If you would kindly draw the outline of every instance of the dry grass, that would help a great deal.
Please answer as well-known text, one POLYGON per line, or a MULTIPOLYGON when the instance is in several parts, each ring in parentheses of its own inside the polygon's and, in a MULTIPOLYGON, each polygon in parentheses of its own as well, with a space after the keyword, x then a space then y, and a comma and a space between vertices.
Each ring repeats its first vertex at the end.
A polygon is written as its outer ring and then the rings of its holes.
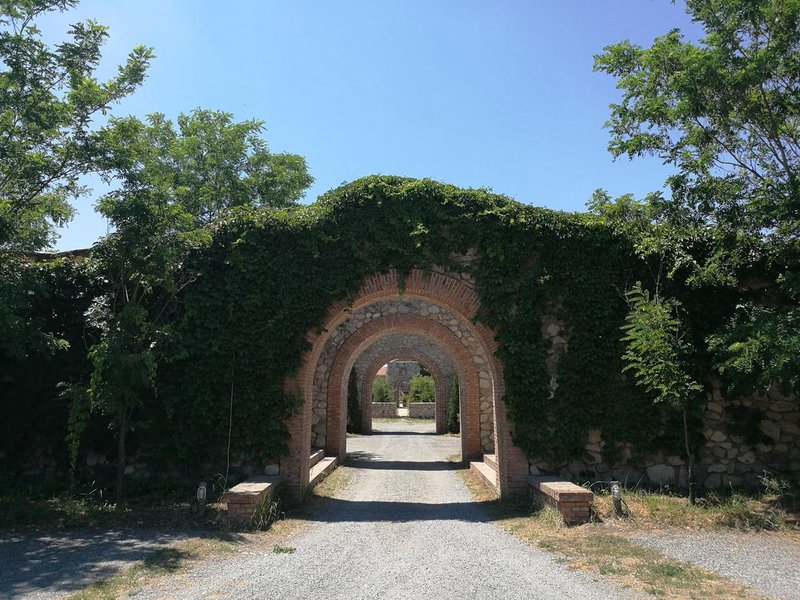
POLYGON ((310 491, 310 496, 315 496, 321 498, 328 498, 335 497, 342 491, 351 485, 353 481, 353 472, 351 468, 340 465, 327 476, 310 491))
POLYGON ((713 598, 718 599, 755 598, 760 597, 741 585, 688 563, 672 559, 660 553, 634 544, 601 523, 595 523, 573 527, 565 526, 559 514, 553 508, 533 512, 529 506, 498 501, 493 492, 474 473, 461 469, 460 474, 474 498, 489 510, 498 526, 531 544, 555 554, 570 568, 579 569, 602 576, 625 588, 641 593, 667 598, 713 598))
MULTIPOLYGON (((696 506, 689 505, 686 498, 667 494, 641 491, 627 491, 622 494, 628 522, 634 525, 663 526, 676 526, 698 530, 709 529, 730 528, 746 531, 781 531, 788 534, 800 533, 797 510, 783 499, 773 495, 749 496, 739 493, 720 495, 711 494, 698 500, 696 506)), ((595 511, 601 520, 613 518, 613 509, 610 497, 605 493, 596 493, 595 498, 595 511)))

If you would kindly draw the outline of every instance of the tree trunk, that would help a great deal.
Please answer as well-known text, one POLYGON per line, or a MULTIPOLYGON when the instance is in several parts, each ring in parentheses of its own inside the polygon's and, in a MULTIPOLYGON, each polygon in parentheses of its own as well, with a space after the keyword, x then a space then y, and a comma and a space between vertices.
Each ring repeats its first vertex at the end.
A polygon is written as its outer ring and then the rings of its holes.
POLYGON ((689 440, 688 418, 687 414, 688 410, 684 404, 682 411, 684 434, 684 440, 687 459, 688 498, 689 505, 694 505, 696 502, 695 495, 694 472, 694 454, 691 449, 690 438, 689 440))
POLYGON ((121 507, 124 496, 124 480, 126 464, 126 437, 128 425, 128 413, 126 409, 122 409, 120 417, 118 444, 118 457, 116 478, 115 493, 116 505, 118 509, 121 507))

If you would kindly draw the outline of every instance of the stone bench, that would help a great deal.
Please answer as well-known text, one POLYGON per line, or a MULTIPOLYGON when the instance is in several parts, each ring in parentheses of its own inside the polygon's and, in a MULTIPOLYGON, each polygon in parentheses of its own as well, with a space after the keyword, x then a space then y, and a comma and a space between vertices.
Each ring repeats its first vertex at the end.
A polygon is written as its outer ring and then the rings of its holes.
POLYGON ((222 501, 227 504, 229 521, 241 523, 249 521, 257 505, 263 501, 269 501, 274 494, 280 481, 280 476, 259 475, 251 478, 235 486, 223 494, 222 501))
POLYGON ((536 476, 530 478, 532 497, 537 506, 542 507, 548 505, 554 507, 561 515, 565 522, 569 524, 584 523, 589 521, 591 517, 591 506, 594 493, 571 482, 561 481, 557 477, 536 476))

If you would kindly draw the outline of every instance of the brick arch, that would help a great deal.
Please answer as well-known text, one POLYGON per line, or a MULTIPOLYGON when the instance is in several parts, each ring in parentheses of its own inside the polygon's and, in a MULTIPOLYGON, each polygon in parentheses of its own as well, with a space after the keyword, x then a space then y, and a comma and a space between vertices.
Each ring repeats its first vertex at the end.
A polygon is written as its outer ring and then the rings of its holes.
POLYGON ((325 384, 325 442, 328 452, 344 457, 346 438, 346 378, 356 359, 371 342, 385 335, 408 333, 427 335, 452 354, 463 393, 461 398, 462 454, 465 459, 481 455, 479 406, 481 389, 489 390, 484 402, 489 402, 495 450, 499 469, 497 483, 501 495, 521 491, 527 487, 527 459, 511 442, 503 397, 505 390, 502 365, 494 356, 497 346, 493 331, 475 320, 479 306, 479 298, 470 280, 448 274, 440 270, 426 271, 415 269, 402 281, 395 270, 365 277, 360 290, 350 302, 340 301, 331 306, 322 327, 307 334, 306 338, 310 346, 295 377, 285 383, 286 390, 305 399, 303 405, 286 423, 291 436, 287 455, 281 460, 281 472, 287 485, 287 498, 293 500, 301 499, 308 482, 308 469, 312 430, 312 408, 315 376, 322 377, 325 384), (386 315, 358 327, 353 333, 346 326, 351 315, 382 302, 401 302, 406 300, 418 300, 432 307, 438 306, 444 309, 456 325, 444 326, 432 318, 398 314, 386 315), (324 350, 336 356, 328 359, 330 366, 319 363, 324 350), (468 350, 460 338, 467 337, 477 352, 468 350))
POLYGON ((430 372, 435 384, 436 414, 436 433, 446 433, 446 421, 447 383, 444 375, 436 362, 431 357, 413 348, 404 347, 386 351, 381 354, 367 367, 360 391, 362 414, 362 433, 371 433, 372 411, 371 393, 373 382, 377 372, 383 365, 392 360, 411 360, 420 363, 430 372))
MULTIPOLYGON (((312 348, 303 358, 303 367, 298 374, 298 382, 304 392, 309 393, 313 384, 314 370, 324 348, 325 343, 341 324, 346 321, 351 313, 379 300, 403 298, 428 300, 445 307, 455 314, 465 323, 470 324, 476 336, 484 347, 488 356, 492 357, 497 349, 497 343, 492 330, 482 324, 474 322, 479 308, 479 298, 471 283, 439 271, 426 271, 415 269, 409 273, 405 280, 401 279, 397 271, 393 269, 386 273, 370 275, 364 278, 361 288, 350 302, 344 300, 334 303, 329 309, 323 325, 316 331, 309 332, 306 338, 312 348)), ((495 371, 499 368, 499 363, 491 365, 495 371)))
POLYGON ((428 339, 446 351, 451 356, 460 380, 464 383, 465 392, 462 399, 462 456, 465 460, 481 456, 479 409, 479 377, 473 358, 463 343, 446 327, 418 315, 396 314, 376 319, 360 328, 346 340, 337 353, 329 374, 327 405, 328 442, 325 453, 338 456, 343 461, 346 455, 346 417, 347 377, 359 355, 374 342, 384 337, 401 332, 414 333, 428 339))

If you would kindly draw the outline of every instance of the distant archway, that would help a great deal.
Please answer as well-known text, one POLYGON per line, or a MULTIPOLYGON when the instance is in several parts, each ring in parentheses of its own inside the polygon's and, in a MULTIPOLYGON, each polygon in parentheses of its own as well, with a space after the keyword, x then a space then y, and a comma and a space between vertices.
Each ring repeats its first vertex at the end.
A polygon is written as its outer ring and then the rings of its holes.
POLYGON ((446 406, 450 384, 439 365, 429 356, 414 348, 404 347, 397 347, 385 351, 372 360, 362 376, 359 391, 361 402, 362 426, 362 434, 371 434, 372 424, 372 386, 378 370, 386 363, 393 360, 401 360, 416 361, 425 367, 431 374, 435 387, 435 419, 436 433, 441 434, 447 431, 446 416, 446 406))

